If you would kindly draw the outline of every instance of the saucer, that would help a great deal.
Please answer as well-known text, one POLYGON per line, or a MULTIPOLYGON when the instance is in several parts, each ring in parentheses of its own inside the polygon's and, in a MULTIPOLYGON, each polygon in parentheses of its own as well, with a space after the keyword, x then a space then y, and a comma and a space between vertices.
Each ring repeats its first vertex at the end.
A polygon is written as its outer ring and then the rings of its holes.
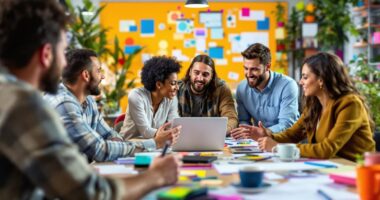
POLYGON ((235 187, 236 188, 238 192, 245 193, 259 193, 264 191, 268 189, 271 185, 271 184, 263 182, 261 186, 259 187, 244 187, 240 185, 242 184, 238 183, 232 183, 231 185, 235 187))

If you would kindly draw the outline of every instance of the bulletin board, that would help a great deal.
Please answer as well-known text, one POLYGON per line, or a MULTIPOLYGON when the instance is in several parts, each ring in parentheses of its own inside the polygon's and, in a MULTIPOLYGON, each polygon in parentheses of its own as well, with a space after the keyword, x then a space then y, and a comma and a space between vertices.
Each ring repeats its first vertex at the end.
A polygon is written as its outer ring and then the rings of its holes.
MULTIPOLYGON (((127 54, 138 48, 144 47, 142 53, 134 60, 131 70, 136 79, 139 84, 139 75, 144 61, 155 55, 175 56, 183 66, 178 78, 183 78, 192 60, 197 54, 206 54, 214 59, 218 76, 226 81, 233 91, 244 77, 243 66, 241 52, 253 43, 258 42, 270 47, 272 55, 272 70, 287 74, 286 66, 276 66, 276 29, 277 25, 275 13, 277 2, 209 2, 209 7, 204 9, 184 8, 184 2, 100 2, 107 7, 100 14, 100 23, 105 27, 110 28, 109 35, 110 45, 113 41, 113 36, 118 36, 120 42, 127 54)), ((280 2, 284 7, 288 11, 288 3, 280 2)), ((285 20, 288 15, 285 11, 285 20)))

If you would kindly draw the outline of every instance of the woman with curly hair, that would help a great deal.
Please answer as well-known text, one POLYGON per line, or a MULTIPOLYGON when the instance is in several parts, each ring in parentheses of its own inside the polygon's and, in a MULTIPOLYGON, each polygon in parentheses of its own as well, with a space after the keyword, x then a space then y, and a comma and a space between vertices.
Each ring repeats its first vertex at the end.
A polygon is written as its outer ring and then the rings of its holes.
POLYGON ((335 55, 321 52, 306 59, 303 64, 302 73, 300 84, 302 86, 304 95, 304 108, 303 113, 299 120, 290 128, 281 133, 272 135, 267 129, 261 128, 259 133, 255 134, 248 134, 251 132, 247 127, 246 136, 257 140, 261 149, 269 151, 279 143, 296 143, 300 151, 302 157, 325 159, 331 158, 336 156, 354 161, 356 154, 375 151, 375 143, 372 135, 374 124, 370 117, 368 108, 363 97, 354 86, 347 72, 341 59, 335 55), (298 143, 307 138, 308 144, 298 143))
POLYGON ((176 95, 178 90, 177 75, 179 73, 181 66, 178 61, 173 58, 162 56, 155 56, 145 62, 141 72, 141 80, 143 87, 133 89, 128 96, 128 107, 126 111, 126 116, 122 127, 120 133, 125 139, 141 136, 144 138, 152 138, 158 135, 166 134, 168 139, 173 139, 179 132, 179 128, 170 128, 170 123, 166 123, 178 117, 178 103, 176 95))

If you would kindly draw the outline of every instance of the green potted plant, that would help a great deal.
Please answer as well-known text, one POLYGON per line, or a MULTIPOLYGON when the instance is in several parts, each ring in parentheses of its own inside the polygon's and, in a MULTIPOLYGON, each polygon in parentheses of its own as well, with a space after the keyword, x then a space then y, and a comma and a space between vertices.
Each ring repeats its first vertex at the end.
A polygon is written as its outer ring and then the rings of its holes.
POLYGON ((380 75, 380 71, 373 66, 370 66, 368 63, 367 56, 364 54, 360 54, 357 59, 350 62, 353 72, 355 84, 359 91, 365 96, 371 112, 372 117, 375 123, 376 131, 379 132, 380 130, 380 75))
POLYGON ((102 110, 105 115, 110 115, 119 112, 120 108, 120 101, 127 93, 128 89, 133 88, 135 79, 128 79, 127 76, 131 74, 130 69, 133 58, 142 50, 139 49, 129 55, 125 55, 117 37, 114 38, 113 49, 108 48, 107 37, 108 29, 100 25, 97 21, 98 18, 105 6, 97 7, 89 0, 83 0, 83 6, 74 8, 71 0, 65 0, 70 13, 74 16, 74 22, 70 24, 69 30, 70 30, 72 36, 69 47, 72 48, 86 48, 94 50, 98 54, 101 61, 103 63, 110 60, 106 66, 113 75, 113 78, 109 85, 102 86, 104 97, 100 102, 102 102, 102 110))

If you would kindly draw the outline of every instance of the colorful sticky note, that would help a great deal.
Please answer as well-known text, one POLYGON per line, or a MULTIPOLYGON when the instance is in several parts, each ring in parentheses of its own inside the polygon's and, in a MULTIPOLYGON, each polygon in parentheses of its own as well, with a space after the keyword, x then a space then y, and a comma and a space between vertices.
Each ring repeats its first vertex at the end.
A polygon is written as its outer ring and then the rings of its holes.
POLYGON ((205 28, 195 28, 194 31, 194 37, 207 37, 207 29, 205 28))
POLYGON ((210 47, 209 50, 209 55, 211 58, 218 59, 223 59, 224 57, 223 47, 210 47))
POLYGON ((130 46, 126 45, 124 49, 124 53, 127 54, 131 54, 135 52, 137 50, 141 48, 140 46, 136 45, 130 46))
POLYGON ((129 29, 130 32, 137 32, 137 26, 130 26, 129 29))
POLYGON ((141 25, 141 34, 144 35, 151 35, 153 36, 155 32, 154 31, 154 20, 152 19, 143 19, 143 21, 142 19, 140 23, 141 25))
POLYGON ((119 23, 119 31, 122 32, 133 32, 137 31, 137 27, 135 21, 133 20, 120 20, 119 23))
POLYGON ((265 19, 261 21, 257 21, 257 30, 269 30, 269 19, 267 16, 265 19))
POLYGON ((242 16, 247 17, 251 16, 250 15, 250 9, 248 8, 242 8, 242 16))
POLYGON ((211 39, 223 39, 224 33, 223 28, 211 28, 211 39))
POLYGON ((275 33, 275 39, 276 39, 280 40, 285 39, 285 30, 282 26, 281 28, 276 28, 275 33))

